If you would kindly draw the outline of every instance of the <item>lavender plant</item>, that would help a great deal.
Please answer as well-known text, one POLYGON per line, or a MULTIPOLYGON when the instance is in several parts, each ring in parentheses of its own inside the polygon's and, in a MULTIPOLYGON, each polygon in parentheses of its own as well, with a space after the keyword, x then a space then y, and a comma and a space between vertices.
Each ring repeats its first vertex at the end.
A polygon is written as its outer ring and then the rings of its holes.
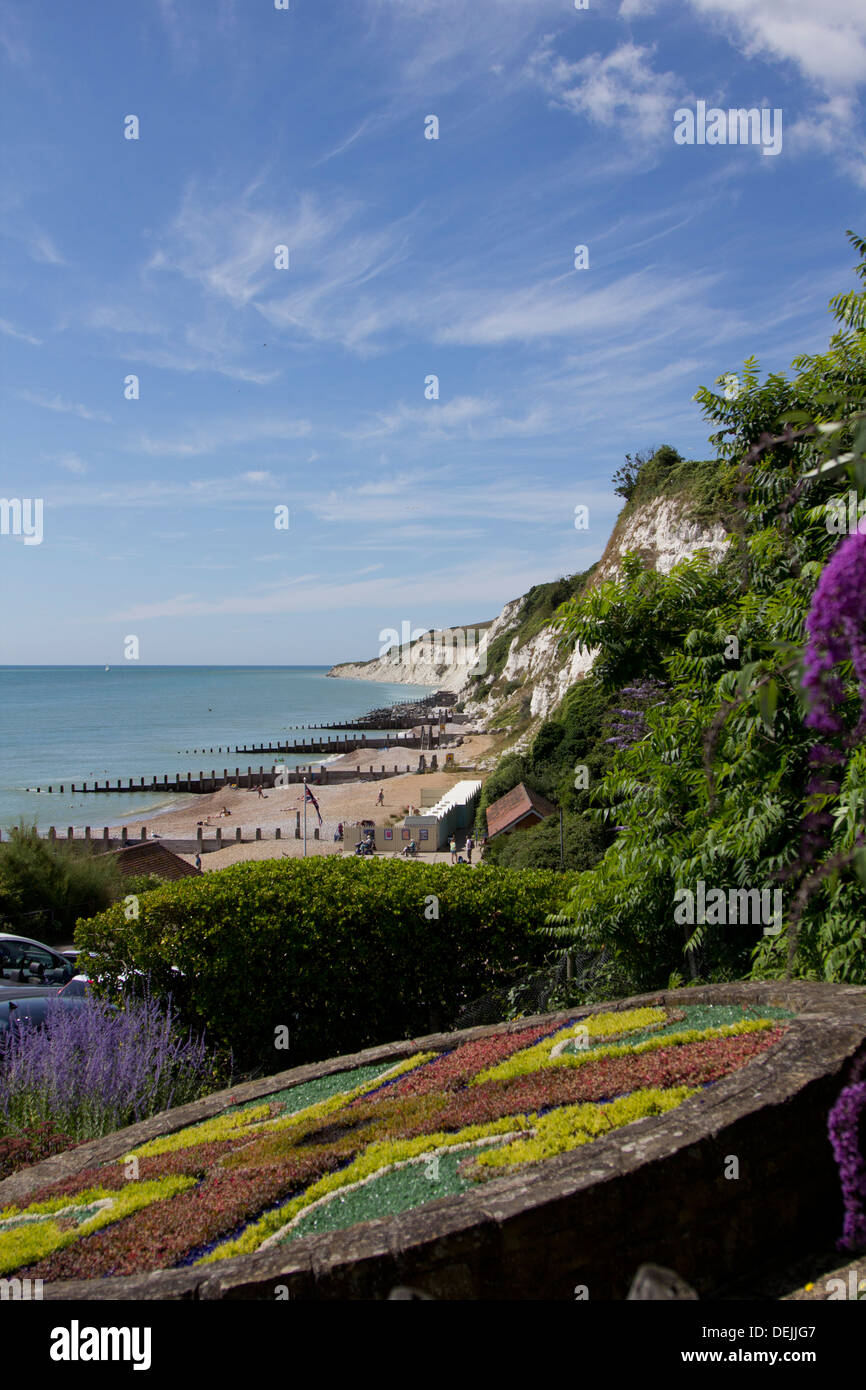
POLYGON ((180 1036, 176 1029, 170 1003, 164 1009, 151 997, 125 999, 122 1009, 100 1000, 89 1000, 80 1011, 68 1012, 58 1005, 50 1006, 42 1029, 25 1020, 14 1025, 0 1040, 0 1135, 16 1133, 47 1121, 77 1141, 98 1137, 172 1107, 181 1105, 213 1089, 217 1076, 214 1062, 207 1052, 204 1036, 180 1036))

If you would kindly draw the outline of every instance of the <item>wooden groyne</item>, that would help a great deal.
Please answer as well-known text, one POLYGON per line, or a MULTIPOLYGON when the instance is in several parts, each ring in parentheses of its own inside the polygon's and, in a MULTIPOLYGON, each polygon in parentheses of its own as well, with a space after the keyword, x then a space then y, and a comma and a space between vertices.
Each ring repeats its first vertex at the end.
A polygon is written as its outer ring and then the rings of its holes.
POLYGON ((424 736, 397 733, 396 737, 370 737, 363 735, 354 738, 347 735, 301 741, 257 745, 240 748, 236 752, 249 755, 316 753, 341 754, 367 748, 378 749, 394 747, 423 748, 439 745, 439 740, 424 736))
POLYGON ((186 755, 203 755, 225 752, 248 756, 275 754, 296 754, 310 752, 325 752, 337 755, 366 748, 377 749, 399 746, 410 748, 427 748, 441 746, 449 740, 437 736, 432 729, 417 735, 404 732, 390 738, 385 736, 373 737, 363 734, 353 739, 347 735, 297 741, 279 740, 225 748, 218 747, 184 750, 186 755))
MULTIPOLYGON (((223 769, 221 776, 217 771, 167 775, 150 779, 119 779, 109 781, 77 784, 50 784, 45 788, 29 789, 37 792, 70 794, 168 792, 196 794, 206 794, 228 786, 250 789, 255 787, 272 788, 276 785, 291 785, 309 781, 317 785, 337 784, 362 780, 378 780, 411 772, 424 772, 427 767, 427 758, 421 753, 416 764, 370 765, 368 769, 331 769, 326 765, 311 765, 280 772, 260 766, 257 771, 249 764, 245 773, 236 767, 233 773, 228 769, 223 769)), ((437 770, 437 754, 430 759, 430 770, 437 770)))

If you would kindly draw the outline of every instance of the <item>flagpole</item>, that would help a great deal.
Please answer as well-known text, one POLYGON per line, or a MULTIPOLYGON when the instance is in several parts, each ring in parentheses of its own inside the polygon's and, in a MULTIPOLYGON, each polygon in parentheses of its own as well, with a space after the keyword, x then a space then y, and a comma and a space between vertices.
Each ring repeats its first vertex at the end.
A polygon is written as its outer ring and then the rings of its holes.
POLYGON ((307 851, 307 787, 306 776, 304 782, 304 796, 303 800, 304 804, 304 834, 303 851, 304 857, 306 857, 307 851))

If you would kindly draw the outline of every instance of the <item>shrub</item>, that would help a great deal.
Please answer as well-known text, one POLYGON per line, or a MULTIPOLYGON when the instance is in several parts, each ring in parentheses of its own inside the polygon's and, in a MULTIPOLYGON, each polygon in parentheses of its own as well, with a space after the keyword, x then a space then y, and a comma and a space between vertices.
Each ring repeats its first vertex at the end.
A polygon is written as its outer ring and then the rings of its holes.
POLYGON ((76 943, 102 957, 96 970, 113 979, 132 966, 149 974, 154 989, 164 996, 171 989, 188 1025, 206 1025, 211 1043, 231 1048, 237 1064, 272 1071, 308 1059, 326 1057, 447 1026, 464 1002, 538 957, 543 947, 533 932, 564 898, 571 879, 546 871, 528 872, 316 857, 308 860, 243 863, 205 877, 174 882, 143 897, 138 920, 127 921, 119 904, 77 928, 76 943), (288 1029, 288 1051, 275 1050, 286 1041, 276 1029, 288 1029), (182 979, 169 973, 173 964, 183 972, 182 979))
POLYGON ((123 881, 113 857, 96 855, 81 845, 55 844, 40 838, 34 827, 12 829, 10 839, 0 844, 0 917, 25 926, 34 914, 41 913, 40 934, 51 941, 70 936, 77 918, 99 911, 121 895, 123 881))
MULTIPOLYGON (((541 868, 559 870, 561 861, 559 816, 551 815, 537 825, 500 836, 490 842, 488 850, 489 863, 513 869, 541 868)), ((562 840, 562 860, 566 869, 580 871, 593 867, 603 856, 608 841, 603 829, 582 817, 569 814, 564 817, 562 840)))

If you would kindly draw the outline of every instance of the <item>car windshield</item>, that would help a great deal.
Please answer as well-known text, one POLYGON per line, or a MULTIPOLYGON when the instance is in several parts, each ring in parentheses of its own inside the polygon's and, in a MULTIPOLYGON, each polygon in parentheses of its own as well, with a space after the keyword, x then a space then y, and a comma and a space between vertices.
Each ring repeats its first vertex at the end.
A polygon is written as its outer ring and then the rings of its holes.
POLYGON ((90 981, 84 977, 75 977, 59 992, 64 998, 71 997, 83 997, 88 991, 90 981))
POLYGON ((21 983, 38 983, 63 984, 71 977, 73 969, 71 963, 56 955, 44 947, 22 940, 11 938, 0 941, 0 979, 21 983))

